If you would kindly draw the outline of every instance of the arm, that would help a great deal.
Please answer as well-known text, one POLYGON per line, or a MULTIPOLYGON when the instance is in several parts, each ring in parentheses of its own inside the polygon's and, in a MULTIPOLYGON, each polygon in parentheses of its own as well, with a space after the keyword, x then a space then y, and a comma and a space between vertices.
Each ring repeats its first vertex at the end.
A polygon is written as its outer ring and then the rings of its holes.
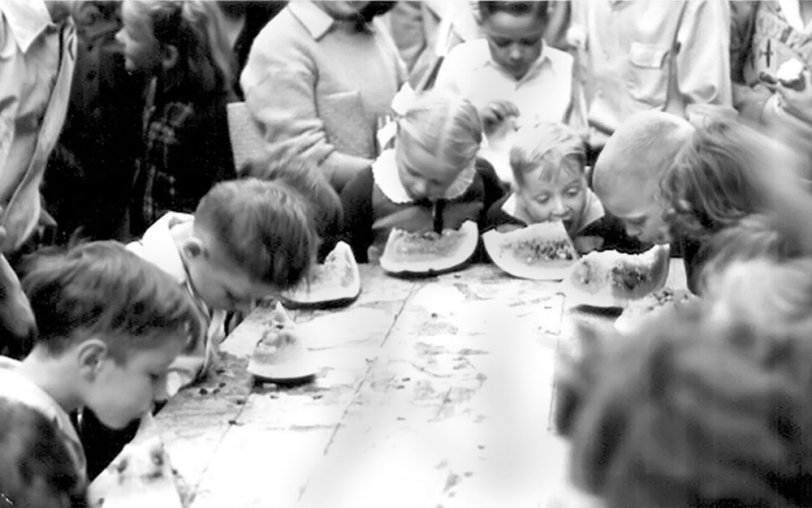
POLYGON ((290 38, 262 37, 270 32, 264 31, 257 39, 247 65, 241 77, 241 84, 245 93, 247 105, 260 125, 270 154, 282 157, 300 156, 312 159, 319 165, 335 188, 341 188, 359 171, 372 163, 369 159, 338 152, 335 146, 328 141, 324 124, 317 114, 315 90, 318 71, 313 60, 309 58, 301 43, 290 38))
MULTIPOLYGON (((4 175, 0 180, 0 200, 6 201, 14 191, 7 186, 16 184, 16 178, 9 179, 9 173, 15 169, 7 167, 9 151, 15 134, 15 121, 19 105, 19 90, 20 80, 14 74, 15 67, 0 60, 0 175, 4 175)), ((17 51, 15 39, 10 35, 4 18, 0 18, 0 54, 5 55, 9 54, 14 55, 17 51)))
POLYGON ((678 87, 686 105, 701 104, 710 104, 731 107, 732 101, 730 66, 730 9, 727 1, 711 0, 687 0, 688 2, 678 37, 681 46, 677 58, 678 87))

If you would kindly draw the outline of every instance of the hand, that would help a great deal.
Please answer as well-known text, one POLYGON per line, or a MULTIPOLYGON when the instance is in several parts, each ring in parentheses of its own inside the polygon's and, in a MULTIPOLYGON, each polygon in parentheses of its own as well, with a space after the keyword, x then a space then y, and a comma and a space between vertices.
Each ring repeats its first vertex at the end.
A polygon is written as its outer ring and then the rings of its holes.
POLYGON ((797 83, 786 83, 778 79, 775 85, 775 92, 779 97, 779 102, 785 111, 802 120, 812 123, 812 73, 808 70, 804 70, 801 74, 801 80, 797 83))
POLYGON ((504 100, 502 101, 494 101, 479 110, 479 115, 483 125, 483 129, 486 135, 490 135, 499 129, 506 121, 519 116, 519 111, 516 105, 509 101, 504 100))

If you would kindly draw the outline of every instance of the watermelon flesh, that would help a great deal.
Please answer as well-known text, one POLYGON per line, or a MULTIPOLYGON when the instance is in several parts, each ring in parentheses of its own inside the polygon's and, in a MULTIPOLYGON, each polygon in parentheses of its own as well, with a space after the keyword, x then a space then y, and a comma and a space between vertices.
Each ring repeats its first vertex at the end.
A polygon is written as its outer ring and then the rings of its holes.
POLYGON ((458 230, 446 229, 441 234, 431 231, 416 232, 412 233, 396 228, 391 231, 380 259, 381 266, 385 272, 394 275, 412 276, 431 275, 452 271, 461 267, 473 256, 478 243, 478 225, 472 221, 465 221, 458 230))
POLYGON ((641 254, 625 254, 614 251, 591 252, 574 264, 567 280, 573 295, 581 304, 599 307, 623 307, 631 301, 639 299, 663 287, 668 276, 670 257, 670 249, 668 245, 658 245, 641 254))
POLYGON ((543 222, 504 233, 492 229, 483 235, 484 245, 492 261, 502 270, 516 277, 534 280, 562 280, 568 272, 569 268, 579 257, 561 222, 543 222))
POLYGON ((294 289, 283 292, 280 297, 287 307, 292 309, 313 308, 331 308, 351 304, 360 294, 361 286, 359 269, 349 245, 344 242, 339 242, 326 258, 324 263, 314 266, 310 274, 294 289))

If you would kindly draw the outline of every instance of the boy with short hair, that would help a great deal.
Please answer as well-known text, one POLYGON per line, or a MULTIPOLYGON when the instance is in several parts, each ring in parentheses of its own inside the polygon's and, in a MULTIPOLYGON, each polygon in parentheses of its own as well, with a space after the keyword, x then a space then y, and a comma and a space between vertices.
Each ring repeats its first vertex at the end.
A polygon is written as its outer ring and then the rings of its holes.
POLYGON ((434 88, 453 92, 463 96, 474 104, 481 117, 485 134, 490 135, 511 117, 517 117, 518 126, 527 126, 542 122, 568 122, 573 109, 573 98, 578 92, 573 87, 573 58, 565 52, 551 47, 544 42, 549 16, 549 2, 545 1, 481 1, 477 3, 484 38, 472 40, 451 48, 438 74, 434 88))
POLYGON ((198 338, 193 351, 174 364, 167 382, 167 393, 169 397, 204 373, 215 358, 220 343, 225 337, 224 322, 228 311, 247 310, 254 301, 295 286, 308 272, 315 256, 316 240, 311 208, 301 195, 283 183, 250 178, 218 183, 199 202, 194 215, 169 212, 149 228, 140 241, 129 244, 129 249, 167 272, 191 294, 208 319, 208 329, 205 335, 198 338))
POLYGON ((598 249, 640 250, 640 244, 626 235, 621 221, 605 212, 601 202, 587 184, 586 171, 586 147, 581 137, 571 128, 563 124, 544 123, 519 130, 510 153, 510 162, 513 178, 513 192, 500 199, 487 211, 486 228, 496 228, 503 231, 524 227, 536 223, 551 221, 562 221, 577 250, 582 253, 598 249))
POLYGON ((93 410, 104 424, 114 428, 122 428, 151 410, 155 400, 164 395, 166 371, 175 358, 202 327, 201 316, 187 294, 158 269, 140 259, 115 242, 93 242, 75 247, 64 253, 44 254, 35 259, 22 282, 38 324, 38 334, 32 352, 21 362, 0 356, 0 396, 21 402, 42 412, 52 421, 69 448, 77 471, 86 479, 86 462, 83 449, 68 413, 86 408, 93 410))

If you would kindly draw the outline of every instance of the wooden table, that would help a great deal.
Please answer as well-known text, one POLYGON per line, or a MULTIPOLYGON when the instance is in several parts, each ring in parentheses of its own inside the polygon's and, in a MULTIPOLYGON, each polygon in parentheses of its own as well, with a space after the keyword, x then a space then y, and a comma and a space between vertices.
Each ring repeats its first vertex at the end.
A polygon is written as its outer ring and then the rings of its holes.
MULTIPOLYGON (((186 482, 194 508, 294 507, 539 507, 566 474, 566 444, 554 432, 551 420, 557 355, 562 347, 572 346, 572 317, 611 324, 604 316, 592 317, 567 309, 577 302, 568 301, 561 284, 514 279, 490 265, 475 265, 456 273, 420 280, 404 280, 385 276, 377 266, 361 265, 363 293, 355 303, 344 309, 294 313, 297 324, 322 369, 313 383, 293 388, 255 384, 245 370, 252 349, 267 326, 269 308, 258 308, 223 342, 221 362, 209 380, 175 397, 156 418, 174 465, 186 482)), ((681 261, 673 260, 670 286, 685 287, 681 261)))

